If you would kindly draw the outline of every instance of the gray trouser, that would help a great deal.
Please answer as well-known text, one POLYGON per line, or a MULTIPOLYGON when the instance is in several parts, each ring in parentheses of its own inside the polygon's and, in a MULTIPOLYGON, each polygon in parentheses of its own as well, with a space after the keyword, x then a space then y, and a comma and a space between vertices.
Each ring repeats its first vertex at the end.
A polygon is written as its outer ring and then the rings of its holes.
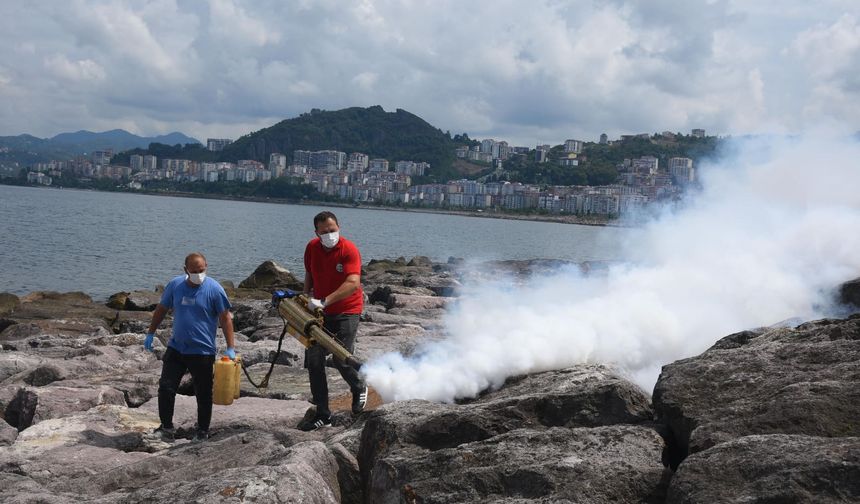
MULTIPOLYGON (((305 350, 305 365, 309 373, 309 379, 313 402, 317 406, 317 416, 330 416, 327 379, 325 369, 325 361, 328 351, 320 345, 314 345, 305 350)), ((359 320, 359 314, 342 314, 338 315, 324 315, 324 327, 335 336, 339 343, 351 353, 353 353, 359 320)), ((351 367, 334 358, 334 366, 349 385, 352 393, 361 393, 365 386, 357 371, 351 367)))

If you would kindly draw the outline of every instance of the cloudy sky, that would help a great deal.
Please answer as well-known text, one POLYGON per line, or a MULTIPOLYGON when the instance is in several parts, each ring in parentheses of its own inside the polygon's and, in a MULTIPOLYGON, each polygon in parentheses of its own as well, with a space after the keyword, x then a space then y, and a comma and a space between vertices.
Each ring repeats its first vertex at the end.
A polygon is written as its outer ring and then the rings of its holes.
POLYGON ((143 136, 179 131, 197 137, 236 137, 314 108, 330 109, 381 104, 386 110, 407 109, 443 130, 508 140, 518 144, 559 143, 568 138, 596 139, 603 131, 614 137, 624 133, 706 129, 708 133, 799 132, 812 126, 860 131, 860 3, 855 0, 779 1, 729 1, 439 0, 158 0, 146 1, 92 0, 1 0, 0 11, 0 136, 28 133, 44 138, 65 131, 123 128, 143 136))

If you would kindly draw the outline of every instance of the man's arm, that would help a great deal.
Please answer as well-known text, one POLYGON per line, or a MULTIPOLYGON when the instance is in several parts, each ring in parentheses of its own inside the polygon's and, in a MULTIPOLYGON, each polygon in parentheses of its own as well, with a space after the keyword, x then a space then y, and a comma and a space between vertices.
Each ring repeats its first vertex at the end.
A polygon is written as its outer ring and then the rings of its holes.
POLYGON ((149 327, 147 333, 154 333, 163 320, 168 310, 165 306, 159 303, 153 313, 152 319, 149 327))
POLYGON ((235 348, 234 333, 231 314, 229 309, 223 311, 219 316, 219 321, 223 331, 226 341, 228 348, 235 348))
POLYGON ((353 294, 360 286, 360 274, 350 274, 345 280, 335 291, 327 296, 324 300, 326 305, 330 305, 346 298, 353 294))
POLYGON ((305 294, 309 296, 313 288, 313 282, 311 274, 308 270, 305 275, 303 291, 304 295, 305 294))

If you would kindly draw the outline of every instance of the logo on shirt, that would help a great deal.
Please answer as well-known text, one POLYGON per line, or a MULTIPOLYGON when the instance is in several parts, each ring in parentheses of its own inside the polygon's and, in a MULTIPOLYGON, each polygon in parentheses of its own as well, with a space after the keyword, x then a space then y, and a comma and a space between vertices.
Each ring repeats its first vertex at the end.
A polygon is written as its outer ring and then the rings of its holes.
POLYGON ((181 300, 181 304, 185 306, 189 306, 196 305, 196 299, 195 297, 183 296, 181 300))
POLYGON ((339 263, 336 266, 336 271, 340 273, 342 273, 344 268, 343 269, 343 264, 339 263))

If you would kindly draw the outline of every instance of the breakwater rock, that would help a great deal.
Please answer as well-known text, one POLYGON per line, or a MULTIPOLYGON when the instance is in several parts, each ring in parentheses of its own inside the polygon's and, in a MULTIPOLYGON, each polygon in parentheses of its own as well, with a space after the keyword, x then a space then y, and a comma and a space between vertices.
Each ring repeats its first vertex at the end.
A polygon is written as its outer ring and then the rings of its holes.
MULTIPOLYGON (((860 316, 810 322, 794 327, 753 329, 724 337, 703 354, 666 365, 651 397, 610 367, 590 364, 508 378, 502 387, 450 405, 411 400, 383 405, 372 395, 369 411, 355 417, 349 411, 351 394, 335 370, 328 371, 335 426, 308 433, 295 427, 313 413, 300 344, 287 337, 267 389, 258 390, 243 379, 241 397, 230 406, 214 406, 211 439, 191 442, 196 413, 192 387, 186 379, 176 403, 177 440, 168 443, 150 434, 158 424, 157 385, 170 318, 163 323, 153 352, 143 351, 142 342, 159 290, 119 293, 102 303, 84 294, 43 292, 20 296, 0 294, 0 476, 4 502, 279 502, 336 503, 575 502, 580 503, 857 502, 860 492, 860 316)), ((392 350, 409 355, 422 343, 444 337, 441 318, 467 284, 504 274, 516 280, 562 268, 577 268, 585 274, 600 274, 605 264, 578 265, 542 260, 469 264, 456 258, 442 264, 418 257, 371 261, 364 266, 362 278, 368 301, 360 326, 356 354, 365 360, 392 350)), ((237 347, 254 377, 262 377, 274 357, 283 322, 268 305, 270 288, 295 285, 300 281, 276 263, 266 263, 237 287, 224 282, 234 307, 237 347)), ((856 287, 850 283, 834 291, 850 304, 856 287)))

